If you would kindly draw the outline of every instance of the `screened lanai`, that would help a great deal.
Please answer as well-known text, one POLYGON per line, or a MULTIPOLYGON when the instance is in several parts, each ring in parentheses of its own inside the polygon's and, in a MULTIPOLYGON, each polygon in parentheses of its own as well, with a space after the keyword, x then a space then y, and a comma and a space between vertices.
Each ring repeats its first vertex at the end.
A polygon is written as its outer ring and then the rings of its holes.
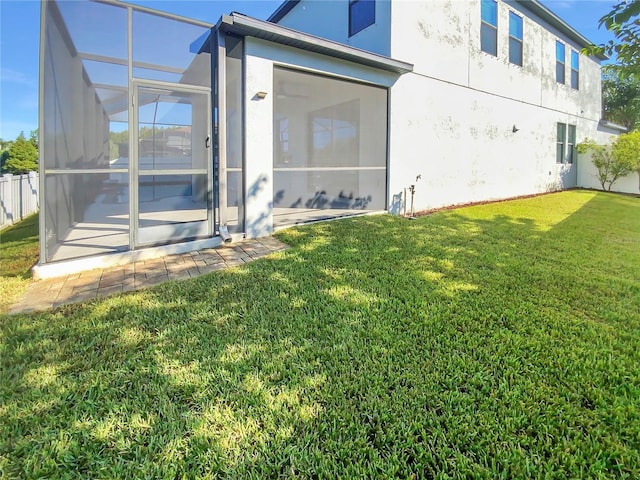
POLYGON ((133 249, 140 247, 214 235, 211 106, 211 48, 204 43, 211 41, 210 25, 173 17, 115 2, 71 2, 51 0, 43 3, 43 18, 41 138, 44 203, 40 230, 44 232, 41 263, 133 249))
POLYGON ((218 245, 223 239, 269 235, 275 227, 386 208, 388 85, 412 66, 235 13, 223 16, 216 26, 113 0, 73 1, 48 0, 42 4, 40 104, 41 240, 39 275, 58 269, 72 271, 167 254, 218 245), (315 69, 318 61, 326 70, 315 69))

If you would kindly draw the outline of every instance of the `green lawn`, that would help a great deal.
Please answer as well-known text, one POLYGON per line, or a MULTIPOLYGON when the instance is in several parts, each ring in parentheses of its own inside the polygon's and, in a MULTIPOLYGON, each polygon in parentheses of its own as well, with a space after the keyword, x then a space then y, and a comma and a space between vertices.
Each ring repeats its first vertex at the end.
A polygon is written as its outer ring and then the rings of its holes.
POLYGON ((0 231, 0 312, 5 312, 19 297, 27 288, 31 280, 31 267, 38 261, 38 215, 35 214, 12 226, 0 231))
POLYGON ((0 477, 5 478, 506 478, 640 478, 640 198, 587 191, 575 191, 442 212, 412 221, 390 216, 369 216, 290 229, 277 235, 293 248, 245 266, 187 281, 40 314, 0 318, 0 477))

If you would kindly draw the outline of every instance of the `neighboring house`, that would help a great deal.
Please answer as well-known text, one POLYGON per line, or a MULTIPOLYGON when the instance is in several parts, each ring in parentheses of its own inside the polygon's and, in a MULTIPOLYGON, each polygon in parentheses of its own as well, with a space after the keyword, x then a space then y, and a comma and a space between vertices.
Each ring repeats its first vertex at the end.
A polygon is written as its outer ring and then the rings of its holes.
POLYGON ((212 25, 116 1, 67 2, 43 1, 41 77, 41 178, 44 203, 41 218, 41 260, 35 274, 45 276, 216 245, 230 232, 235 238, 263 236, 284 225, 369 211, 404 212, 407 188, 415 183, 414 209, 517 196, 577 186, 574 143, 587 136, 603 141, 617 132, 600 126, 600 59, 579 54, 588 41, 537 1, 286 1, 266 23, 234 12, 212 25))

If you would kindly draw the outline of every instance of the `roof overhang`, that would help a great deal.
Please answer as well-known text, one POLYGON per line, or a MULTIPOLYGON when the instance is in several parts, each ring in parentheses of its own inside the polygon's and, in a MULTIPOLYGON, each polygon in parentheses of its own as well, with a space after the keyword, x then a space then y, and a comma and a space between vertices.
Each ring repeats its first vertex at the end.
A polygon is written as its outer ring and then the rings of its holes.
POLYGON ((605 119, 601 119, 598 124, 603 127, 618 131, 622 133, 625 133, 629 131, 627 127, 611 122, 605 119))
MULTIPOLYGON (((583 48, 588 47, 594 44, 584 36, 572 27, 538 0, 515 0, 515 2, 553 27, 583 48)), ((600 60, 609 60, 608 56, 601 54, 597 54, 596 57, 600 60)))
POLYGON ((301 32, 266 21, 260 20, 235 12, 230 15, 223 15, 216 26, 217 30, 238 35, 249 36, 341 59, 367 66, 399 74, 403 74, 413 71, 413 64, 397 60, 319 37, 301 32))

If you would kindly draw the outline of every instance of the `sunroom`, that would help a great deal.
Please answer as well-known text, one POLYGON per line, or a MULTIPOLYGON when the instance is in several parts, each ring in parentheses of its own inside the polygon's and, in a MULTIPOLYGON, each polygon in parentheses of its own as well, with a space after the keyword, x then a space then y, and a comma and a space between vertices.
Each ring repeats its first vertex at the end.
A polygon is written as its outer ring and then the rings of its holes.
POLYGON ((40 121, 42 209, 40 219, 41 256, 35 275, 45 277, 219 245, 223 241, 268 235, 278 228, 302 222, 387 209, 388 89, 401 74, 412 69, 409 64, 304 34, 235 13, 213 25, 117 1, 68 2, 49 0, 42 5, 40 121))

